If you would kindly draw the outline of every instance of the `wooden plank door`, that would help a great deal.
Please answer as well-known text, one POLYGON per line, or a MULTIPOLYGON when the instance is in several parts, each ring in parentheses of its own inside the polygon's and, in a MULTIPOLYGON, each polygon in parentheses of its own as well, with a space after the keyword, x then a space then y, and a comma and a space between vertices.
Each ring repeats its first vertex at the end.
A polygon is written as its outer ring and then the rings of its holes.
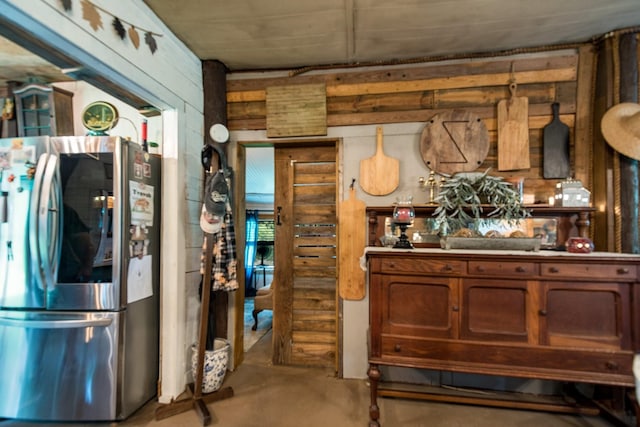
POLYGON ((337 324, 336 197, 337 186, 336 149, 334 145, 329 145, 308 147, 276 147, 274 151, 275 171, 275 272, 273 338, 273 364, 337 367, 337 324))

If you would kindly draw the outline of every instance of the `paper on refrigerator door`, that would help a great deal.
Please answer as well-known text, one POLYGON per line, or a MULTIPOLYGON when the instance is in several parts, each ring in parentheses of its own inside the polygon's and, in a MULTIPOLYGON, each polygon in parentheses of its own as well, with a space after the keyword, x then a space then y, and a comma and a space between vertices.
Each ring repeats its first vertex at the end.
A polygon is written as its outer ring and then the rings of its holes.
POLYGON ((144 224, 149 227, 153 226, 154 212, 154 187, 137 181, 129 181, 131 214, 131 224, 144 224))
POLYGON ((129 263, 127 285, 127 302, 130 303, 152 296, 153 292, 152 287, 152 255, 147 255, 142 257, 137 256, 130 259, 129 263))

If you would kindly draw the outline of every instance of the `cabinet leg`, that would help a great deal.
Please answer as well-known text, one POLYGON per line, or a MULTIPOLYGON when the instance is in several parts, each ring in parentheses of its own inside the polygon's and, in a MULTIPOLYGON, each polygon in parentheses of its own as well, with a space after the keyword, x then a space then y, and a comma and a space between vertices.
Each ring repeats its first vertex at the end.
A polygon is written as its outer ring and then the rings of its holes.
POLYGON ((635 416, 636 421, 635 425, 636 427, 640 427, 640 405, 637 399, 637 397, 635 391, 630 391, 629 394, 629 399, 633 408, 633 413, 635 416))
POLYGON ((380 413, 377 401, 378 384, 381 374, 379 370, 378 365, 374 364, 370 364, 368 371, 368 376, 370 384, 370 403, 369 412, 370 418, 369 427, 380 427, 379 418, 380 413))

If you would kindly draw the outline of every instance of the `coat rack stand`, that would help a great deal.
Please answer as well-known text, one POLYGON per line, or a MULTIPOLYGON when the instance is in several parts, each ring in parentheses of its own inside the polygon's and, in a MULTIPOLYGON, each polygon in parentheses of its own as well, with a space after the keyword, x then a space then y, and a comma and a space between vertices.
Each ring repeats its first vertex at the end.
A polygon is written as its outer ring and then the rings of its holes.
MULTIPOLYGON (((223 387, 216 391, 204 394, 202 392, 202 385, 204 373, 204 360, 208 327, 208 321, 211 293, 212 254, 214 242, 214 234, 205 233, 206 240, 205 257, 205 264, 203 278, 198 345, 195 383, 188 385, 187 390, 190 396, 186 398, 161 405, 155 410, 155 419, 158 420, 166 418, 194 409, 200 417, 203 426, 210 425, 211 417, 207 404, 233 397, 234 393, 232 387, 223 387)), ((206 169, 210 169, 210 161, 211 157, 210 144, 203 151, 203 165, 206 169), (205 153, 209 155, 205 160, 205 153)), ((223 170, 227 171, 226 161, 223 154, 216 148, 223 170)))
MULTIPOLYGON (((204 361, 208 323, 208 315, 210 302, 211 288, 211 277, 212 261, 211 256, 205 256, 205 270, 204 274, 200 318, 199 336, 197 354, 197 362, 195 382, 188 385, 189 397, 162 405, 156 408, 155 415, 156 420, 167 418, 187 411, 193 409, 197 412, 202 422, 203 426, 209 425, 211 421, 211 415, 206 405, 207 403, 211 403, 232 397, 234 394, 232 387, 224 387, 211 393, 202 394, 202 389, 204 361)), ((212 234, 205 234, 206 238, 206 254, 212 253, 214 239, 212 234)))

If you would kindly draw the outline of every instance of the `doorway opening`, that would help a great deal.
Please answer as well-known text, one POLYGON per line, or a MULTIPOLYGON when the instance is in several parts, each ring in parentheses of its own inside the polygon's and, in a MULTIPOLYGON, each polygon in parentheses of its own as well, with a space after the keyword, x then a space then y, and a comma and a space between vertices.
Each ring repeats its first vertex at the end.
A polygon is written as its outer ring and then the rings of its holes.
POLYGON ((246 148, 245 180, 245 265, 244 335, 244 347, 245 353, 272 329, 273 319, 272 291, 271 286, 274 274, 275 249, 274 194, 275 189, 274 180, 274 148, 267 146, 246 148))
MULTIPOLYGON (((269 147, 269 163, 273 168, 273 194, 269 199, 269 213, 275 224, 274 257, 272 286, 272 332, 267 335, 271 342, 273 364, 332 367, 338 369, 340 356, 339 323, 340 304, 337 292, 337 257, 337 218, 336 213, 339 184, 340 139, 312 139, 279 141, 238 141, 237 158, 238 170, 246 171, 238 176, 238 188, 247 192, 238 204, 238 212, 242 219, 236 228, 238 250, 246 256, 245 245, 251 231, 246 219, 251 192, 248 188, 252 182, 263 182, 267 180, 250 176, 250 156, 260 148, 269 147)), ((244 273, 246 294, 235 303, 239 315, 247 299, 259 297, 252 297, 254 276, 245 271, 248 262, 241 266, 244 273)), ((236 337, 250 330, 244 319, 238 318, 236 337), (244 320, 244 331, 241 324, 244 320)), ((247 257, 259 266, 261 258, 257 256, 257 238, 255 252, 247 257)), ((261 274, 255 276, 258 288, 263 284, 261 274)), ((239 339, 238 346, 245 343, 239 339)), ((264 283, 269 284, 269 275, 264 283)))

